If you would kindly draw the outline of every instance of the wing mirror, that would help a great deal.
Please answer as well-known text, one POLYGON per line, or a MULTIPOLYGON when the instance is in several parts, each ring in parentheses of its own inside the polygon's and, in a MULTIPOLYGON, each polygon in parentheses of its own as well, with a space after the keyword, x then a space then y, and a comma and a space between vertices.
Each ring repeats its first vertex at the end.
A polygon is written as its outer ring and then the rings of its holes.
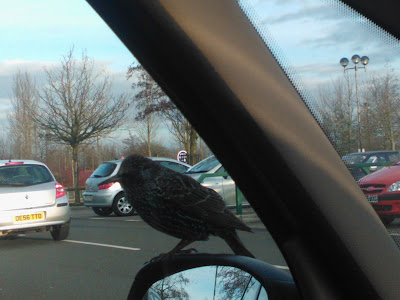
POLYGON ((255 300, 278 299, 299 299, 296 287, 289 272, 281 270, 269 264, 249 257, 229 255, 191 254, 189 255, 177 255, 168 259, 148 263, 138 273, 133 283, 128 299, 162 300, 167 299, 220 299, 255 300))

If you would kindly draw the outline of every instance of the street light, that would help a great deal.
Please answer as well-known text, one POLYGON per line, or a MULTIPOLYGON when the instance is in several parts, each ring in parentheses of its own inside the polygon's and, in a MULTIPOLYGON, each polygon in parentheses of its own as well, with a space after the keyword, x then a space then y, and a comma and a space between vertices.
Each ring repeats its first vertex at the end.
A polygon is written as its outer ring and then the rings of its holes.
POLYGON ((359 55, 353 55, 351 59, 354 65, 354 67, 350 68, 347 67, 350 61, 346 58, 342 58, 340 61, 340 65, 344 68, 344 72, 353 69, 355 70, 355 81, 356 87, 357 109, 358 121, 359 135, 359 152, 364 152, 364 150, 362 146, 361 129, 360 103, 358 92, 358 87, 357 70, 360 68, 365 70, 366 72, 366 67, 369 62, 369 57, 365 56, 360 57, 359 55), (363 66, 363 67, 357 65, 361 62, 363 66))

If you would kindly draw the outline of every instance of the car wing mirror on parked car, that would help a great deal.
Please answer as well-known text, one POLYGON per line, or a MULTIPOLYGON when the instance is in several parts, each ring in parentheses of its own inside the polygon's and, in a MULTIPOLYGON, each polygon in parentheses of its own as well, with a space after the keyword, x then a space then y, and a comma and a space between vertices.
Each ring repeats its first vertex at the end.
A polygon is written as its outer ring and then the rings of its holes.
POLYGON ((299 297, 295 284, 289 272, 284 271, 264 262, 248 257, 230 255, 188 254, 190 255, 177 255, 170 258, 147 263, 138 273, 133 283, 128 299, 165 299, 169 297, 183 299, 255 299, 298 299, 299 297))

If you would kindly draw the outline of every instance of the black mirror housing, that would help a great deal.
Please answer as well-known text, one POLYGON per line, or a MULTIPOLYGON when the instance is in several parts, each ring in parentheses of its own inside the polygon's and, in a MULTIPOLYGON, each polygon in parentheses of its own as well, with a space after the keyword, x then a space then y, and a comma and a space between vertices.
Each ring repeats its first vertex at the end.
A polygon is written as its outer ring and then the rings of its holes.
POLYGON ((212 254, 187 254, 183 255, 177 255, 173 256, 169 259, 163 259, 145 264, 136 276, 127 299, 133 299, 142 300, 144 296, 153 284, 160 280, 177 273, 190 269, 207 266, 228 266, 240 269, 248 273, 258 280, 268 293, 268 299, 300 299, 298 291, 292 277, 289 272, 281 270, 270 264, 249 257, 233 255, 228 255, 222 254, 218 255, 212 254))

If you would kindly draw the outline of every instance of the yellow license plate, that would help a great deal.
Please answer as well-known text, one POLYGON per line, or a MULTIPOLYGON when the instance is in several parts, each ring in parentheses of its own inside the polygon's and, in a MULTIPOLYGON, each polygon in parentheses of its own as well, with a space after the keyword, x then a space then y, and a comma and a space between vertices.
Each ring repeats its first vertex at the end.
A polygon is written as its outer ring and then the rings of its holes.
POLYGON ((22 215, 14 216, 14 221, 15 223, 22 222, 27 222, 40 220, 44 220, 45 218, 44 212, 37 212, 37 213, 22 215))

